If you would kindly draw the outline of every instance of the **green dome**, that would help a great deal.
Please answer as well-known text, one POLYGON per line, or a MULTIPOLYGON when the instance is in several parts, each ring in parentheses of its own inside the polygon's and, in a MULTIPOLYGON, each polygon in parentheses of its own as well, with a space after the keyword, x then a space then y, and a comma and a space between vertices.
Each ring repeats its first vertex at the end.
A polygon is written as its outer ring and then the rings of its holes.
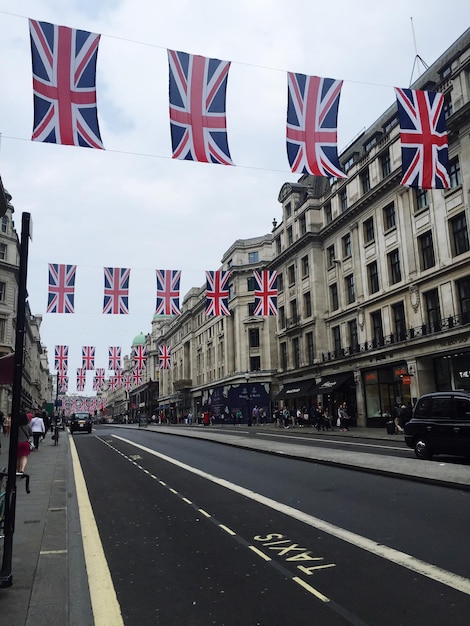
POLYGON ((153 321, 157 321, 162 320, 171 319, 175 317, 175 315, 164 315, 155 313, 153 317, 153 321))
POLYGON ((140 334, 135 337, 132 343, 132 347, 140 345, 145 345, 145 336, 142 331, 140 334))

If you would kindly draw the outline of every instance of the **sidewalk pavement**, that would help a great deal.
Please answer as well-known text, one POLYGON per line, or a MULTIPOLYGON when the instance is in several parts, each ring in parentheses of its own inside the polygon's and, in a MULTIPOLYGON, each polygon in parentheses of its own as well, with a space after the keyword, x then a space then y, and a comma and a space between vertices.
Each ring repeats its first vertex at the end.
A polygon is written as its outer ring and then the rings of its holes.
MULTIPOLYGON (((70 461, 68 434, 60 432, 59 446, 55 446, 49 432, 41 443, 38 450, 29 455, 26 471, 30 476, 30 494, 26 493, 23 481, 17 479, 17 491, 15 525, 12 554, 12 586, 0 589, 0 623, 16 626, 93 625, 78 517, 78 509, 70 461)), ((7 466, 9 442, 9 437, 1 437, 0 466, 7 466)), ((3 538, 0 542, 0 555, 3 555, 3 538)))
POLYGON ((198 425, 149 425, 148 430, 171 433, 182 436, 199 437, 234 446, 262 451, 268 453, 297 458, 318 463, 353 468, 358 471, 371 472, 378 474, 461 489, 470 490, 470 465, 457 458, 455 463, 448 457, 442 461, 426 461, 417 459, 413 451, 406 446, 403 434, 389 435, 385 429, 375 428, 352 428, 345 432, 339 430, 318 432, 314 427, 291 427, 287 429, 276 427, 272 423, 252 427, 226 424, 206 427, 198 425), (395 443, 397 447, 405 451, 408 457, 398 456, 394 457, 374 453, 374 447, 379 445, 380 440, 395 443), (305 445, 305 440, 314 439, 327 443, 341 438, 342 444, 351 445, 351 450, 305 445), (370 440, 369 444, 354 442, 355 450, 352 450, 353 440, 358 438, 370 440), (251 433, 249 437, 237 435, 242 431, 251 433), (289 445, 285 446, 286 436, 290 439, 289 445), (263 434, 269 434, 271 438, 264 438, 263 434), (361 446, 361 452, 357 451, 357 446, 361 446))
MULTIPOLYGON (((27 495, 21 481, 17 482, 16 526, 13 538, 12 587, 0 589, 0 622, 13 626, 94 626, 80 528, 68 433, 61 432, 59 445, 55 447, 49 433, 40 445, 39 451, 31 453, 26 470, 31 476, 30 487, 31 493, 27 495)), ((269 425, 249 427, 245 425, 227 425, 221 426, 150 425, 145 430, 156 434, 161 433, 208 439, 229 445, 307 460, 312 462, 353 468, 357 470, 389 475, 470 490, 470 466, 457 463, 415 460, 413 451, 407 449, 401 435, 388 435, 385 430, 359 428, 343 432, 319 432, 310 428, 291 428, 287 430, 269 425), (337 438, 347 444, 358 438, 371 440, 361 452, 305 445, 305 438, 333 441, 337 438), (371 452, 380 440, 387 440, 410 452, 409 458, 384 456, 371 452), (285 436, 291 440, 286 446, 285 436)), ((0 466, 7 466, 9 438, 2 437, 2 453, 0 457, 0 466)), ((139 429, 137 425, 109 426, 122 429, 139 429)), ((3 538, 0 545, 0 554, 3 548, 3 538)))

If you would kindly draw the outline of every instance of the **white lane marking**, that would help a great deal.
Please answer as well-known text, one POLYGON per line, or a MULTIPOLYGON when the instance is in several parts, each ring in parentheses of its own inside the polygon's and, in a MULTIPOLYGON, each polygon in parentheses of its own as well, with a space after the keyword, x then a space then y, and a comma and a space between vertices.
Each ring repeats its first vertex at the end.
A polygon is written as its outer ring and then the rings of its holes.
POLYGON ((95 626, 119 626, 124 625, 120 608, 96 524, 80 462, 73 439, 70 436, 70 447, 78 502, 81 531, 93 614, 95 626))
POLYGON ((193 467, 154 450, 114 434, 115 438, 155 456, 239 494, 289 516, 377 556, 466 594, 470 596, 470 579, 461 576, 420 560, 411 555, 389 547, 315 517, 292 507, 284 504, 223 479, 193 467))
POLYGON ((263 433, 256 433, 256 435, 283 438, 289 440, 294 439, 301 440, 305 442, 326 443, 334 443, 338 444, 338 443, 351 446, 377 448, 388 450, 410 451, 410 449, 406 447, 384 446, 386 445, 374 444, 362 443, 350 441, 332 439, 327 439, 323 438, 319 439, 307 439, 304 437, 291 435, 291 436, 263 433))

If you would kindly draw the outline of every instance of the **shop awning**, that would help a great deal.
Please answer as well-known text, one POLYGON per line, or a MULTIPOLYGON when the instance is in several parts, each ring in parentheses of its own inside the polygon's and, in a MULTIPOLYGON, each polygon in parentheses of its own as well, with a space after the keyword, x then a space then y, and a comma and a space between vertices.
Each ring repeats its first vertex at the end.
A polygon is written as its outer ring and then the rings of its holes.
POLYGON ((291 398, 305 397, 306 396, 311 395, 311 388, 316 385, 314 380, 308 380, 306 381, 299 381, 291 383, 285 384, 282 390, 276 395, 275 400, 283 400, 291 398))
POLYGON ((336 374, 329 376, 323 377, 320 382, 316 385, 310 390, 310 394, 315 395, 320 395, 330 393, 336 391, 346 383, 349 382, 353 382, 353 376, 349 371, 348 373, 336 374))

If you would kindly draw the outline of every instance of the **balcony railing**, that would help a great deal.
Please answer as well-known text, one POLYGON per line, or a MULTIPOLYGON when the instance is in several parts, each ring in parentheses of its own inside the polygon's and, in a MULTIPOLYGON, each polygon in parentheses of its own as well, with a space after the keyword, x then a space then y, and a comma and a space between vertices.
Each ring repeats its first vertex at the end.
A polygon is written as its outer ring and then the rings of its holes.
POLYGON ((412 340, 422 337, 432 335, 447 330, 468 324, 470 323, 470 313, 465 313, 461 316, 451 316, 432 323, 409 329, 400 333, 393 333, 387 336, 375 338, 362 344, 358 344, 339 349, 331 352, 322 353, 322 361, 325 362, 344 358, 371 351, 412 340))
POLYGON ((293 317, 286 319, 286 328, 291 328, 299 325, 301 320, 300 316, 298 315, 293 316, 293 317))

